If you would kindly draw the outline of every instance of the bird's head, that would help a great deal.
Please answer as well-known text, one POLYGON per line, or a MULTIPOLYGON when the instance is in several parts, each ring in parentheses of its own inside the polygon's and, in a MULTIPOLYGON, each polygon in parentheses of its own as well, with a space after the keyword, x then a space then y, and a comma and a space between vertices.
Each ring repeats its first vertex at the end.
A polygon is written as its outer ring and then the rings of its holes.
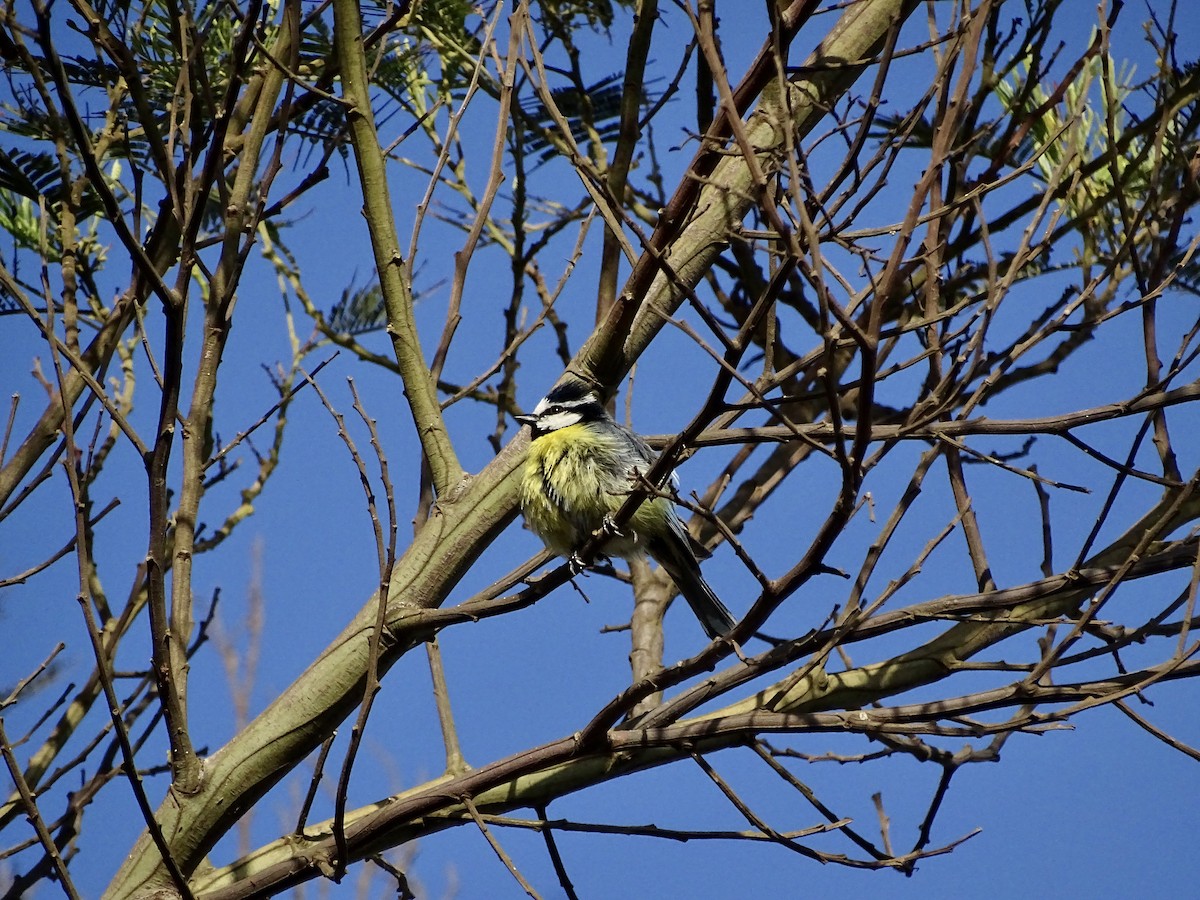
POLYGON ((530 414, 515 417, 521 424, 530 426, 535 437, 580 423, 600 420, 606 417, 607 413, 596 391, 582 382, 571 380, 558 385, 541 399, 530 414))

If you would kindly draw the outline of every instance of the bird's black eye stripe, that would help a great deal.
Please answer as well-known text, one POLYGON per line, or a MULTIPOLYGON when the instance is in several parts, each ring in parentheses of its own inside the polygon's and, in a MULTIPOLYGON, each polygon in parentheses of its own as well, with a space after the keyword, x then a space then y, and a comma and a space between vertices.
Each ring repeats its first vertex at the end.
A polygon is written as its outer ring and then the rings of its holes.
POLYGON ((585 420, 593 420, 603 416, 603 409, 595 399, 591 396, 577 400, 573 399, 569 400, 552 402, 544 400, 545 405, 537 414, 538 418, 543 420, 552 417, 565 414, 574 414, 585 420))

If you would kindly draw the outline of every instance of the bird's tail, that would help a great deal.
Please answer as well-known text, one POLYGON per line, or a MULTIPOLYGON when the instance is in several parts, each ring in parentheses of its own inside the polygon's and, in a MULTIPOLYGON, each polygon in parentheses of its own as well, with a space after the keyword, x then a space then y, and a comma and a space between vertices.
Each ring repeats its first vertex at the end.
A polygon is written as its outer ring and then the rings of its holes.
POLYGON ((701 624, 709 639, 715 639, 728 633, 736 625, 733 616, 703 578, 696 556, 687 545, 685 533, 652 541, 648 546, 649 553, 667 572, 701 624))

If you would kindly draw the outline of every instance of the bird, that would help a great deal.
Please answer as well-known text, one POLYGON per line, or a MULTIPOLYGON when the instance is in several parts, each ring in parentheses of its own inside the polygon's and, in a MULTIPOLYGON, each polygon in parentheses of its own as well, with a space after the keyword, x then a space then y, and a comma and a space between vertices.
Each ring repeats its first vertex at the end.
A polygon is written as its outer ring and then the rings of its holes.
POLYGON ((709 639, 717 639, 733 629, 736 620, 701 575, 700 560, 711 555, 686 529, 669 498, 660 496, 646 498, 625 525, 615 526, 612 519, 658 456, 641 436, 612 419, 596 390, 581 381, 569 379, 555 386, 528 415, 517 415, 515 420, 531 429, 532 436, 520 487, 520 503, 525 522, 550 550, 577 563, 577 552, 602 528, 608 535, 601 552, 629 560, 649 555, 663 567, 693 611, 709 639))

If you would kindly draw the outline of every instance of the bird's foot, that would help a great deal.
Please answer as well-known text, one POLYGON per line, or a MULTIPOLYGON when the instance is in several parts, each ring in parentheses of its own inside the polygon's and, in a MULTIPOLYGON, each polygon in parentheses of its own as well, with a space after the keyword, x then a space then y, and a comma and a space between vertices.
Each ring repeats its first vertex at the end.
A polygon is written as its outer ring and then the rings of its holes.
POLYGON ((603 519, 599 531, 606 537, 624 537, 623 533, 610 514, 606 514, 603 519))
POLYGON ((572 578, 587 569, 587 565, 577 552, 571 554, 567 561, 572 578))

